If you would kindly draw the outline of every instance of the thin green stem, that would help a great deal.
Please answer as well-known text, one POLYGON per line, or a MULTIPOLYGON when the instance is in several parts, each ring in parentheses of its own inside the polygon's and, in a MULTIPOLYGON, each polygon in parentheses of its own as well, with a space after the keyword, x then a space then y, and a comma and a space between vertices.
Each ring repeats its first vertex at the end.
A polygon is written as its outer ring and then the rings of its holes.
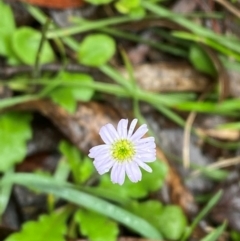
POLYGON ((105 28, 101 28, 100 31, 107 33, 116 37, 119 37, 136 42, 145 44, 155 48, 161 51, 176 55, 177 56, 183 57, 187 57, 188 55, 187 51, 177 47, 166 45, 168 44, 153 42, 155 41, 146 40, 142 38, 138 38, 140 37, 131 33, 126 32, 115 29, 104 27, 105 28))
POLYGON ((59 29, 50 31, 47 35, 47 39, 48 38, 65 37, 68 36, 81 33, 88 31, 98 29, 107 26, 114 25, 131 21, 135 20, 134 19, 130 17, 126 16, 122 17, 117 17, 108 19, 104 19, 96 21, 90 22, 83 22, 81 26, 77 25, 77 26, 70 27, 63 29, 59 29))
POLYGON ((42 35, 39 46, 38 48, 36 57, 35 62, 33 73, 33 78, 37 78, 39 77, 40 67, 40 61, 41 55, 45 40, 46 40, 46 36, 47 30, 48 30, 51 23, 51 20, 49 19, 47 19, 46 22, 43 27, 42 34, 42 35))
POLYGON ((10 107, 14 105, 23 103, 29 101, 31 101, 39 99, 39 96, 37 95, 24 95, 26 96, 22 96, 7 98, 5 99, 0 102, 0 110, 2 110, 2 109, 10 107))

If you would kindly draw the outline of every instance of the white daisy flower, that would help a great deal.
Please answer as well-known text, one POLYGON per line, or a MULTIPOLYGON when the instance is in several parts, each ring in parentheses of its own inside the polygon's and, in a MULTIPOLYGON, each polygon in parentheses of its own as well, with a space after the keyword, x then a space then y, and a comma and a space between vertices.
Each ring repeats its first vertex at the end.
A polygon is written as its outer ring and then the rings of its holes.
POLYGON ((142 175, 140 167, 149 172, 152 172, 152 170, 145 162, 152 162, 156 160, 156 146, 155 142, 154 137, 148 137, 141 139, 148 131, 147 125, 145 124, 142 125, 133 133, 137 123, 137 118, 132 121, 128 130, 128 119, 122 119, 118 122, 117 131, 112 124, 107 124, 101 128, 99 133, 101 137, 105 144, 99 145, 94 147, 90 149, 89 157, 94 158, 94 162, 93 163, 99 174, 101 175, 107 172, 111 169, 111 181, 114 183, 123 184, 125 179, 125 173, 132 182, 137 182, 142 179, 142 175))

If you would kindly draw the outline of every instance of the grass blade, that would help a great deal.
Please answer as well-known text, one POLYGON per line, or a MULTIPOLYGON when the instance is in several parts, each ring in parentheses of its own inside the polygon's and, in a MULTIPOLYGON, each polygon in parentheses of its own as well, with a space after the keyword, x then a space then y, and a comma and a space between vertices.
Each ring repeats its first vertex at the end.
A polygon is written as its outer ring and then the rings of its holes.
POLYGON ((222 195, 222 190, 220 190, 214 195, 203 209, 194 220, 189 228, 181 240, 182 241, 188 240, 189 237, 193 231, 196 227, 197 225, 207 214, 214 206, 219 200, 222 195))
POLYGON ((52 178, 45 177, 34 174, 19 173, 10 176, 3 181, 1 185, 6 185, 10 183, 22 185, 29 188, 33 188, 44 193, 52 194, 58 197, 66 200, 70 202, 101 214, 111 218, 128 227, 138 233, 147 238, 161 240, 161 235, 153 226, 143 219, 117 206, 106 201, 81 191, 74 189, 75 186, 65 182, 60 182, 52 178))
POLYGON ((226 227, 227 223, 225 221, 224 223, 209 234, 204 238, 203 237, 202 241, 216 241, 224 231, 226 227))

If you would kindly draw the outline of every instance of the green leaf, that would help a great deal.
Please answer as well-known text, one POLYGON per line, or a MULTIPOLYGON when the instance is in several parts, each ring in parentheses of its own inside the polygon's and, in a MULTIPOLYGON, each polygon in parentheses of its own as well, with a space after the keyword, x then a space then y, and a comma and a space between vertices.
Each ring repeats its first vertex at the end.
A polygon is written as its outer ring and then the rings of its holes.
MULTIPOLYGON (((40 44, 41 38, 42 37, 40 32, 32 28, 28 27, 22 27, 17 29, 14 33, 12 37, 12 46, 14 51, 20 60, 24 63, 30 65, 34 65, 34 64, 36 60, 38 49, 40 44)), ((43 64, 48 63, 54 61, 55 57, 51 47, 49 43, 45 41, 42 48, 40 56, 40 64, 43 64)))
POLYGON ((0 14, 1 18, 0 25, 0 54, 6 56, 10 55, 12 53, 10 43, 9 45, 11 35, 15 30, 15 23, 13 14, 12 10, 9 5, 5 4, 1 1, 0 2, 0 14))
POLYGON ((140 203, 136 202, 132 202, 130 206, 129 205, 129 210, 138 215, 146 220, 159 230, 166 239, 174 240, 178 240, 183 234, 187 226, 187 220, 182 210, 177 206, 170 205, 168 206, 163 207, 163 206, 160 202, 151 200, 144 202, 140 203))
POLYGON ((181 208, 177 206, 171 205, 164 207, 162 211, 157 224, 156 224, 163 235, 166 239, 175 240, 179 240, 182 235, 187 227, 187 220, 181 208))
POLYGON ((190 53, 189 58, 191 62, 197 70, 198 70, 204 73, 208 74, 212 76, 216 76, 217 73, 212 61, 205 51, 198 45, 197 44, 193 44, 190 49, 190 53))
POLYGON ((129 210, 143 218, 148 221, 157 228, 158 228, 159 218, 163 209, 163 205, 158 201, 150 200, 149 201, 138 203, 140 202, 132 202, 130 206, 128 208, 129 210))
POLYGON ((38 221, 29 221, 23 225, 22 230, 19 232, 11 235, 4 241, 44 241, 48 240, 55 241, 65 241, 64 235, 66 232, 66 228, 65 223, 67 216, 65 213, 57 213, 55 212, 49 215, 41 215, 38 221))
POLYGON ((230 234, 231 240, 235 241, 239 241, 240 239, 240 233, 236 231, 231 231, 230 234))
POLYGON ((159 189, 160 189, 163 184, 165 177, 167 173, 167 169, 166 165, 158 160, 154 162, 149 164, 153 170, 153 171, 154 172, 150 173, 143 171, 142 174, 142 179, 141 181, 137 183, 133 183, 128 179, 127 178, 122 186, 120 186, 112 183, 108 174, 101 177, 100 183, 99 187, 102 188, 106 189, 109 191, 111 191, 117 195, 122 197, 123 198, 142 198, 147 196, 149 192, 153 192, 158 190, 159 189))
POLYGON ((4 31, 6 30, 2 29, 0 29, 0 55, 7 56, 10 54, 11 54, 11 50, 9 42, 10 42, 10 36, 12 36, 8 33, 4 31))
POLYGON ((93 89, 85 87, 83 88, 82 86, 81 88, 77 87, 74 86, 74 83, 93 83, 94 81, 91 76, 84 74, 76 74, 65 72, 64 72, 60 74, 59 79, 65 80, 70 82, 73 86, 74 87, 64 87, 65 89, 68 88, 72 91, 74 98, 79 101, 89 101, 92 97, 94 92, 93 89))
POLYGON ((116 46, 113 38, 109 37, 108 35, 100 34, 93 34, 88 36, 84 39, 80 45, 78 55, 78 60, 83 64, 87 66, 91 66, 96 67, 103 65, 109 61, 113 56, 115 52, 116 46))
POLYGON ((46 193, 51 194, 75 204, 113 219, 114 220, 119 222, 136 232, 147 238, 156 239, 161 239, 160 233, 153 226, 143 219, 135 215, 130 212, 123 209, 113 204, 76 189, 76 186, 50 178, 40 176, 32 174, 22 174, 18 173, 7 178, 2 181, 1 185, 4 185, 8 183, 14 183, 25 186, 31 188, 37 189, 42 192, 46 193))
POLYGON ((2 2, 4 1, 0 1, 0 14, 1 18, 0 25, 0 29, 7 33, 11 33, 14 32, 16 27, 15 26, 14 16, 12 10, 10 6, 4 3, 2 2))
POLYGON ((31 115, 27 114, 19 113, 6 113, 8 114, 0 115, 0 154, 1 152, 0 159, 0 171, 6 171, 15 164, 21 162, 24 158, 26 154, 26 141, 31 138, 32 134, 30 123, 31 119, 31 115))
POLYGON ((117 223, 110 220, 104 216, 101 215, 87 210, 82 210, 81 208, 76 214, 75 218, 78 223, 80 226, 80 233, 85 236, 87 236, 89 240, 94 241, 115 241, 117 238, 118 232, 119 232, 117 223))
POLYGON ((85 157, 82 161, 79 150, 74 146, 68 142, 66 141, 61 141, 59 148, 62 154, 64 155, 68 162, 70 167, 73 174, 74 182, 80 184, 81 184, 88 180, 92 174, 93 174, 94 170, 92 162, 89 158, 85 157))
POLYGON ((92 3, 90 4, 96 5, 107 4, 113 1, 114 0, 85 0, 85 2, 92 3))
POLYGON ((83 183, 85 182, 91 177, 94 172, 94 170, 95 170, 93 166, 92 161, 90 158, 86 157, 85 156, 79 169, 78 183, 79 181, 79 183, 83 183))
POLYGON ((132 17, 136 19, 137 18, 143 18, 146 14, 146 12, 144 8, 140 5, 141 1, 139 0, 131 0, 133 1, 125 0, 119 0, 115 5, 115 7, 119 12, 124 14, 128 14, 132 17))
POLYGON ((119 0, 115 5, 116 8, 119 12, 124 13, 128 13, 133 9, 140 7, 140 0, 131 0, 133 1, 125 0, 119 0))
POLYGON ((76 99, 75 101, 72 91, 70 90, 72 89, 64 88, 60 88, 62 87, 58 88, 57 88, 49 93, 49 97, 57 104, 59 104, 59 105, 70 113, 74 113, 76 109, 77 105, 76 99))
POLYGON ((79 83, 93 83, 94 81, 89 75, 81 74, 75 74, 64 72, 60 74, 56 77, 56 81, 63 80, 69 82, 70 86, 58 87, 54 89, 48 94, 52 99, 54 102, 58 104, 71 113, 73 113, 76 109, 77 105, 77 101, 89 101, 92 97, 95 91, 91 88, 75 86, 74 87, 74 83, 78 84, 79 83))

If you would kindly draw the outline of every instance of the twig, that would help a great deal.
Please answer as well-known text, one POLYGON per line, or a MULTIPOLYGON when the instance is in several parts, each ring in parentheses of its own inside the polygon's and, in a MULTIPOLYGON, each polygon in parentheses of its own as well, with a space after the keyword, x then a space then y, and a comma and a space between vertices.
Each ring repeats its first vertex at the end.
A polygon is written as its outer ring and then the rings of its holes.
MULTIPOLYGON (((188 117, 184 128, 183 145, 183 151, 182 155, 183 163, 184 168, 188 169, 190 165, 190 147, 189 149, 190 143, 190 136, 194 120, 195 120, 197 113, 198 112, 191 112, 188 117)), ((198 101, 199 101, 203 100, 212 88, 213 86, 211 85, 200 97, 198 101)))
POLYGON ((238 10, 231 4, 227 1, 225 0, 214 0, 223 6, 229 11, 239 18, 240 18, 240 11, 238 10))
POLYGON ((38 48, 36 57, 35 62, 33 73, 33 78, 37 78, 39 77, 40 67, 40 59, 42 51, 43 45, 44 47, 44 41, 45 43, 47 31, 51 22, 51 19, 48 18, 46 21, 46 22, 43 27, 41 40, 39 46, 39 48, 38 48))
POLYGON ((188 169, 190 165, 190 152, 189 148, 190 144, 190 137, 192 126, 197 114, 196 112, 191 112, 188 117, 186 122, 184 130, 183 143, 183 151, 182 155, 183 161, 183 165, 185 169, 188 169))
MULTIPOLYGON (((206 167, 208 169, 217 169, 227 167, 234 165, 240 164, 240 156, 236 156, 238 157, 231 158, 216 162, 211 164, 206 167)), ((191 173, 192 176, 196 176, 200 174, 202 172, 199 170, 197 170, 191 173)))

